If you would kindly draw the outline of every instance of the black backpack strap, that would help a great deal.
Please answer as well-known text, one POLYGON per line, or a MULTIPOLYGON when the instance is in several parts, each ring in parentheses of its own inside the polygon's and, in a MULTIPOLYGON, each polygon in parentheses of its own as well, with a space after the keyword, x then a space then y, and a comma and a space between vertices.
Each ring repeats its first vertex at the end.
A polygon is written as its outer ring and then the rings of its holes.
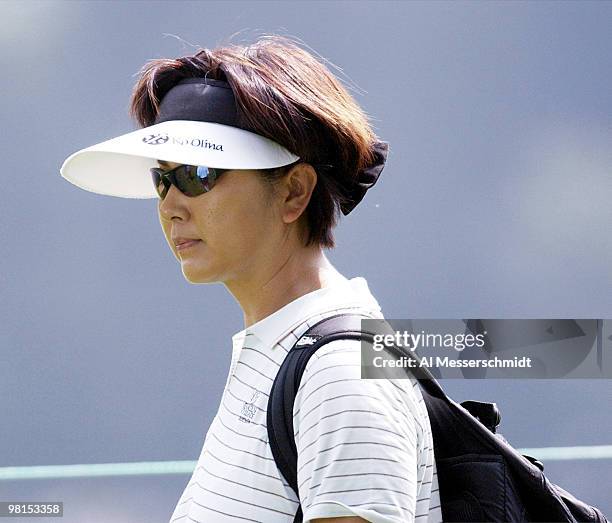
MULTIPOLYGON (((294 438, 293 411, 296 395, 306 366, 310 358, 320 347, 334 340, 366 340, 372 342, 374 332, 362 332, 361 319, 372 319, 358 314, 339 314, 324 319, 311 326, 296 342, 283 361, 272 386, 268 402, 267 417, 267 426, 270 448, 280 472, 299 498, 297 479, 297 450, 294 438)), ((419 367, 411 370, 419 373, 418 379, 422 387, 426 388, 436 397, 445 397, 444 392, 428 369, 419 367)), ((300 505, 293 523, 301 523, 303 516, 300 505)), ((414 357, 410 352, 391 347, 392 352, 398 350, 402 356, 414 357)), ((394 332, 389 325, 389 333, 394 332)), ((377 330, 376 334, 383 333, 377 330)))

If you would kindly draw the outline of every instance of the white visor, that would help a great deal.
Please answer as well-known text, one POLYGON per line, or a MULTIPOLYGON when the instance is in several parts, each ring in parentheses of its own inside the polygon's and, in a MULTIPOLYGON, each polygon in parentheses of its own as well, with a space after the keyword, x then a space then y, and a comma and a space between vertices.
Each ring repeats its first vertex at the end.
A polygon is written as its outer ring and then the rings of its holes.
POLYGON ((159 166, 156 160, 192 165, 229 169, 262 169, 280 167, 298 161, 298 157, 272 140, 239 128, 218 123, 189 120, 170 120, 137 130, 83 149, 69 156, 64 162, 60 170, 62 177, 84 190, 106 195, 128 198, 158 198, 149 169, 159 166))

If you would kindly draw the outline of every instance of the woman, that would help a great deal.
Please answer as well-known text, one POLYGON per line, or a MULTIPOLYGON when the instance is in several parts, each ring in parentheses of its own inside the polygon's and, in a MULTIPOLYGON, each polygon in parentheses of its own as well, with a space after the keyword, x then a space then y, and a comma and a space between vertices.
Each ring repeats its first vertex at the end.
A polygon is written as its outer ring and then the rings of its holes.
POLYGON ((332 232, 340 211, 347 216, 376 181, 386 161, 387 144, 377 139, 361 109, 341 84, 322 63, 286 37, 263 37, 252 45, 202 49, 192 56, 149 61, 142 69, 131 99, 131 113, 142 129, 75 153, 63 163, 62 176, 86 190, 122 197, 157 197, 161 227, 186 279, 193 283, 222 282, 242 307, 245 328, 233 336, 232 361, 219 409, 208 431, 197 466, 169 521, 238 521, 291 522, 301 505, 304 522, 360 522, 441 521, 441 515, 430 425, 416 380, 360 380, 360 343, 341 339, 323 346, 308 363, 297 395, 293 416, 298 457, 298 494, 291 489, 276 467, 266 434, 266 406, 272 382, 288 350, 308 327, 323 318, 343 312, 356 312, 367 317, 384 317, 364 278, 346 279, 328 260, 322 250, 335 247, 332 232))

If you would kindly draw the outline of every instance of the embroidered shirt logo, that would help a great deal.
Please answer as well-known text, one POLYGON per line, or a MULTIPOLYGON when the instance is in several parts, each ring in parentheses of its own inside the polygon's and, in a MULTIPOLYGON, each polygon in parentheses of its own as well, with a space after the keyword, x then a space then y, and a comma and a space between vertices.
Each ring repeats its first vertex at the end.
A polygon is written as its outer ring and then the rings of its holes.
POLYGON ((307 335, 303 336, 297 341, 296 346, 312 345, 317 342, 317 340, 321 337, 319 336, 310 336, 307 335))
POLYGON ((260 391, 254 391, 252 396, 250 402, 244 402, 241 410, 241 414, 238 419, 243 422, 247 423, 251 423, 254 416, 257 410, 255 403, 260 395, 260 391))

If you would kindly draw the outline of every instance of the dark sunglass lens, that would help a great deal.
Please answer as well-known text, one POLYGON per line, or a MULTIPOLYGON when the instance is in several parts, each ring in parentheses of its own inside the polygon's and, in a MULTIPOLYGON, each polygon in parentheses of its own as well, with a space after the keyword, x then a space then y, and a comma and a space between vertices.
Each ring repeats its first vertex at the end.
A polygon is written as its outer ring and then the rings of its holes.
POLYGON ((164 171, 158 168, 151 168, 150 171, 152 177, 153 183, 159 197, 163 199, 167 191, 167 185, 163 179, 163 175, 164 171))
POLYGON ((184 194, 191 197, 203 194, 207 190, 203 182, 199 177, 197 172, 198 168, 196 166, 184 165, 177 168, 174 172, 174 179, 179 190, 184 194))
POLYGON ((203 166, 181 165, 168 171, 160 168, 151 168, 150 170, 155 188, 159 196, 163 199, 168 191, 171 184, 174 184, 184 195, 192 197, 200 195, 211 190, 214 186, 217 179, 225 170, 203 166))
POLYGON ((205 191, 210 191, 214 185, 216 177, 216 169, 204 166, 198 166, 196 173, 199 180, 205 191))

